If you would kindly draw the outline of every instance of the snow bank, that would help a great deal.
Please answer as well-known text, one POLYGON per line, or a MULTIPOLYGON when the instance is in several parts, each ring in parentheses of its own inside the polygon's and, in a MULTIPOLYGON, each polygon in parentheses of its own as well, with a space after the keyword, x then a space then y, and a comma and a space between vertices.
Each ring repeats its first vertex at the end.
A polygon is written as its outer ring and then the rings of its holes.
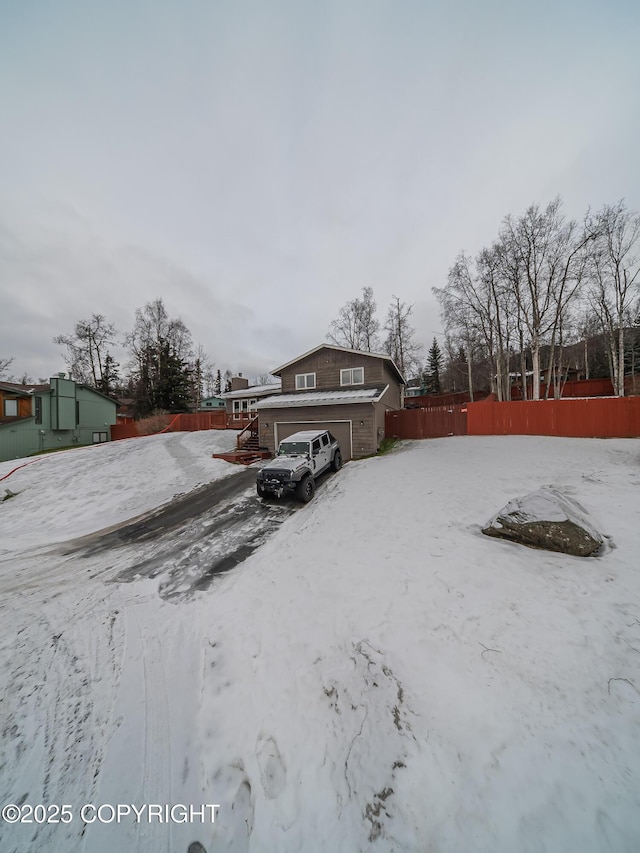
POLYGON ((49 454, 34 458, 0 463, 0 478, 18 466, 26 464, 0 484, 0 495, 8 488, 19 496, 0 503, 0 540, 4 549, 10 550, 60 541, 112 525, 154 508, 171 499, 174 495, 190 491, 197 486, 228 475, 237 469, 228 463, 211 457, 213 452, 224 452, 234 448, 237 432, 229 430, 212 430, 189 433, 173 433, 129 439, 49 454))

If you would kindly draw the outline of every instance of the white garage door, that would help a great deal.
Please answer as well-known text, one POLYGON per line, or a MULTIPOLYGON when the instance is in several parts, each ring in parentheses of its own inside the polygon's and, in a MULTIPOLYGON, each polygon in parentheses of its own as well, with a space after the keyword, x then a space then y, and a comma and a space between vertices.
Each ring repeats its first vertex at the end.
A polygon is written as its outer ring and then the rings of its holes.
POLYGON ((275 443, 277 448, 279 442, 296 432, 306 430, 328 430, 335 436, 339 443, 344 462, 350 460, 352 456, 352 443, 351 439, 352 431, 352 423, 350 419, 343 421, 284 422, 277 422, 274 424, 275 430, 275 443))

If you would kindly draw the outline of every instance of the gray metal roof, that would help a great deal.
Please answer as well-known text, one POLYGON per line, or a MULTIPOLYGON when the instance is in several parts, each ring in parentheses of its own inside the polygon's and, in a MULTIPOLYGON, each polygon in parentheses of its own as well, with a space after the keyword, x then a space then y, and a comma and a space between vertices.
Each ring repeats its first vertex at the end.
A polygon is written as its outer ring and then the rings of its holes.
POLYGON ((255 404, 258 410, 278 408, 293 408, 307 406, 340 405, 340 404, 376 402, 380 399, 389 385, 363 389, 319 391, 304 392, 271 396, 255 404))

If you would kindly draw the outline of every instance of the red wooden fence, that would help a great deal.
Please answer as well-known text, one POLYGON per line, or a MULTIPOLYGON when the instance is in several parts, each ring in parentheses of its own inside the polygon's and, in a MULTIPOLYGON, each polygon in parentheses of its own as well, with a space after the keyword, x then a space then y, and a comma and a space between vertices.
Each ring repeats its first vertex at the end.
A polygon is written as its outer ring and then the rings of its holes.
POLYGON ((608 397, 533 401, 485 402, 468 404, 468 435, 543 435, 577 437, 640 437, 640 397, 618 398, 608 397))
MULTIPOLYGON (((612 396, 614 393, 613 385, 610 378, 599 378, 595 379, 566 381, 561 388, 561 398, 592 397, 599 397, 612 396)), ((518 386, 514 385, 511 389, 511 400, 520 400, 522 396, 522 389, 518 386)), ((546 383, 540 383, 540 398, 544 400, 546 393, 546 383)), ((553 399, 554 393, 554 389, 552 385, 549 389, 549 397, 553 399)), ((528 396, 531 397, 532 389, 530 381, 528 384, 528 396)))
POLYGON ((426 409, 425 408, 394 411, 387 411, 385 417, 385 433, 386 437, 399 439, 412 438, 422 439, 467 434, 467 405, 458 406, 442 406, 426 409))
POLYGON ((140 421, 118 424, 111 426, 111 436, 113 440, 167 432, 192 431, 215 429, 239 429, 247 423, 249 419, 233 419, 224 411, 216 411, 214 412, 188 413, 173 415, 161 415, 140 421))
POLYGON ((531 401, 515 401, 505 402, 485 401, 456 406, 386 412, 385 435, 390 438, 411 439, 433 438, 454 435, 537 435, 610 438, 640 437, 640 397, 616 398, 610 397, 531 401))

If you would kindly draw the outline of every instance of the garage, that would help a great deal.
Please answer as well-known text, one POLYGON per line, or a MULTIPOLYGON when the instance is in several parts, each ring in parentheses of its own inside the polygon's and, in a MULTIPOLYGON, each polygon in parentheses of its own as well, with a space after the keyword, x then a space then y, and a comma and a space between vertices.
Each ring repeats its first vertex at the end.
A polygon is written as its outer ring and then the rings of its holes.
POLYGON ((282 421, 274 423, 274 429, 275 447, 281 441, 294 433, 305 430, 329 430, 338 440, 344 461, 349 461, 352 457, 352 420, 320 421, 298 421, 294 422, 282 421))

